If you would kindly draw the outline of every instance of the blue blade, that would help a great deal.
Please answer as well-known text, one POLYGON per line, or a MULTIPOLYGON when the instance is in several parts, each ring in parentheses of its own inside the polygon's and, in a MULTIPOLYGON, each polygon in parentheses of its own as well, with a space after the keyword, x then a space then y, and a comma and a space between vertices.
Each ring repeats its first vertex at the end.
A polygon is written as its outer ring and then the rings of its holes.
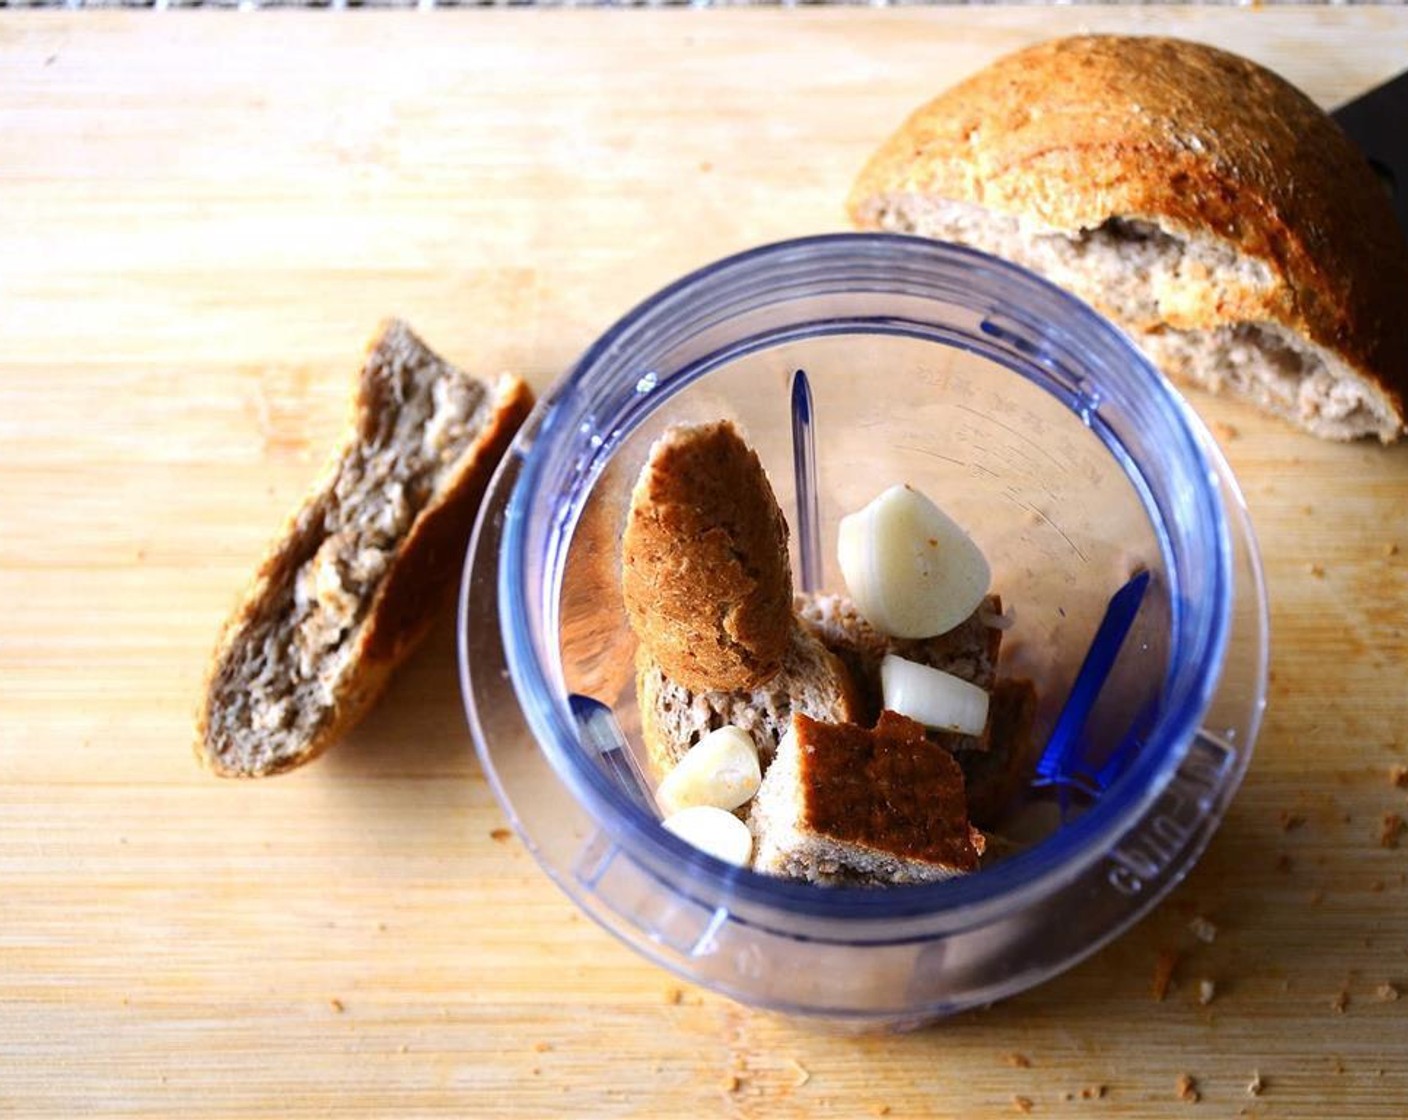
POLYGON ((791 387, 791 424, 798 532, 800 579, 802 591, 810 592, 817 590, 821 582, 821 554, 817 472, 813 418, 814 406, 808 377, 803 369, 797 369, 793 376, 791 387))
POLYGON ((568 699, 571 712, 579 728, 583 747, 600 759, 603 767, 622 789, 654 816, 658 814, 650 788, 638 766, 634 754, 608 706, 596 699, 582 694, 572 693, 568 699))
POLYGON ((1075 765, 1080 760, 1076 754, 1082 731, 1139 611, 1150 582, 1150 573, 1145 569, 1132 577, 1112 598, 1074 682, 1069 696, 1037 765, 1037 773, 1043 784, 1078 787, 1089 793, 1099 792, 1098 777, 1077 772, 1075 765))

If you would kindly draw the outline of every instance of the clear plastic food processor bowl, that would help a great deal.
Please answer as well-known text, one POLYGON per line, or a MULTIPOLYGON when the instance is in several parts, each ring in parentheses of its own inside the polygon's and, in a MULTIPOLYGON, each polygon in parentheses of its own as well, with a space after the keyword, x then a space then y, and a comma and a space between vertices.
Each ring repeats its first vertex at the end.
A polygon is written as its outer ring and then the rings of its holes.
POLYGON ((1248 764, 1265 700, 1266 604, 1251 526, 1232 476, 1201 423, 1123 336, 1081 303, 1013 265, 951 245, 888 235, 833 235, 766 246, 707 267, 653 296, 610 329, 545 397, 497 474, 471 543, 460 598, 460 666, 469 721, 485 773, 523 842, 576 905, 640 952, 689 979, 761 1008, 909 1025, 1018 992, 1077 962, 1138 919, 1189 870, 1219 822, 1248 764), (1039 688, 1040 767, 989 845, 1003 855, 973 875, 921 887, 833 888, 769 877, 713 860, 661 828, 640 789, 632 639, 619 596, 619 543, 631 487, 653 441, 671 423, 733 418, 759 454, 790 522, 796 586, 843 592, 834 552, 838 520, 898 481, 918 487, 967 529, 989 560, 1005 612, 1001 676, 1029 676, 1039 688))

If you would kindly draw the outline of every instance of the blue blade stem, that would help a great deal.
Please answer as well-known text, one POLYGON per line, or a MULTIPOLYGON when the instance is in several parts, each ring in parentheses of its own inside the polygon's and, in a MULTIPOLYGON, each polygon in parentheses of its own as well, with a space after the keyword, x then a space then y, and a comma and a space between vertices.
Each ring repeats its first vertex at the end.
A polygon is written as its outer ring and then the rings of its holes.
POLYGON ((1043 784, 1059 785, 1062 790, 1063 809, 1065 788, 1072 785, 1084 788, 1091 783, 1073 772, 1074 756, 1084 727, 1139 611, 1150 581, 1149 571, 1143 570, 1136 574, 1112 597, 1037 766, 1037 773, 1043 784))
POLYGON ((793 376, 791 386, 791 426, 798 534, 799 560, 801 589, 805 592, 817 591, 821 582, 821 552, 813 401, 808 378, 804 370, 798 369, 793 376))
POLYGON ((568 699, 571 712, 579 728, 583 747, 601 760, 603 767, 622 789, 653 815, 659 815, 649 784, 641 770, 634 754, 608 706, 595 698, 573 692, 568 699))

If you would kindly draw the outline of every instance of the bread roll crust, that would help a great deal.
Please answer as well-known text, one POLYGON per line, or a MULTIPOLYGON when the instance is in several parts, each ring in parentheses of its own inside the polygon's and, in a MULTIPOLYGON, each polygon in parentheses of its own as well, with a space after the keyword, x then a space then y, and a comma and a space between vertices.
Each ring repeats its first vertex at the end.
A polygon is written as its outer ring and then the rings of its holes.
POLYGON ((1250 61, 1208 46, 1166 38, 1087 36, 1044 42, 1001 59, 924 105, 874 154, 854 186, 847 208, 861 228, 879 228, 887 199, 914 193, 967 203, 1071 234, 1097 229, 1113 219, 1145 222, 1186 239, 1212 239, 1259 266, 1240 280, 1190 267, 1160 299, 1160 316, 1174 330, 1205 331, 1225 324, 1266 322, 1285 327, 1344 361, 1395 423, 1383 423, 1376 434, 1389 441, 1402 429, 1408 374, 1408 252, 1382 188, 1364 158, 1331 119, 1289 83, 1250 61))
POLYGON ((780 671, 792 634, 792 596, 785 520, 758 457, 728 420, 714 423, 673 427, 657 441, 634 489, 622 545, 622 590, 631 626, 671 680, 694 692, 758 689, 780 671))

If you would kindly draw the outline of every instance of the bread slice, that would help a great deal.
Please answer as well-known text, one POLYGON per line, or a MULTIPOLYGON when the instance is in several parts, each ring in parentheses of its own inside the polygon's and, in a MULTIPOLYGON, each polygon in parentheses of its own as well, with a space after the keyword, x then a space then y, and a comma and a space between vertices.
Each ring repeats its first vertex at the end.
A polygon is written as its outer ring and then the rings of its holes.
POLYGON ((933 882, 976 870, 986 840, 968 821, 962 772, 952 755, 926 740, 922 725, 887 710, 872 731, 853 725, 818 722, 796 713, 751 806, 748 821, 755 838, 754 870, 825 884, 846 883, 872 885, 933 882))
POLYGON ((963 771, 969 816, 975 826, 989 830, 997 828, 1033 777, 1037 758, 1037 743, 1033 735, 1038 697, 1034 684, 1028 679, 1008 678, 997 681, 992 690, 984 750, 958 749, 953 755, 963 771))
POLYGON ((858 227, 910 233, 967 244, 1023 264, 1071 291, 1123 327, 1156 364, 1174 378, 1241 397, 1324 438, 1395 440, 1403 430, 1408 376, 1408 250, 1380 184, 1364 158, 1329 117, 1286 81, 1249 61, 1205 45, 1164 38, 1085 36, 1045 42, 1001 59, 923 106, 873 155, 852 189, 847 208, 858 227))
POLYGON ((532 395, 522 380, 506 374, 493 384, 464 372, 435 355, 403 322, 389 321, 374 338, 362 370, 351 437, 267 557, 220 637, 197 718, 197 755, 217 775, 247 777, 274 774, 310 761, 350 728, 378 696, 392 671, 422 636, 463 558, 465 544, 490 475, 532 406, 532 395))
POLYGON ((1032 775, 1036 759, 1034 728, 1038 695, 1031 680, 997 677, 1003 631, 1000 626, 1003 611, 1000 595, 989 595, 969 619, 945 635, 927 639, 896 639, 880 634, 863 618, 850 599, 842 595, 814 594, 797 596, 798 614, 849 669, 861 699, 861 722, 868 724, 878 718, 883 704, 879 667, 887 652, 934 667, 976 684, 991 694, 987 726, 981 736, 926 730, 928 740, 951 751, 963 771, 970 819, 978 827, 992 829, 999 823, 1032 775))
POLYGON ((663 777, 706 733, 731 723, 749 732, 758 748, 764 771, 771 763, 779 741, 797 712, 825 722, 855 722, 860 714, 859 700, 847 668, 799 620, 790 622, 790 640, 779 671, 755 690, 692 690, 669 677, 644 643, 637 652, 637 693, 643 737, 653 771, 663 777))
POLYGON ((730 421, 672 427, 656 441, 633 491, 622 543, 622 590, 632 628, 672 680, 693 691, 759 688, 779 671, 791 639, 792 597, 787 524, 759 459, 730 421))
MULTIPOLYGON (((881 662, 888 653, 950 673, 991 692, 995 684, 1003 631, 998 626, 1002 613, 1001 598, 989 594, 969 618, 944 635, 922 639, 896 639, 880 633, 862 616, 852 600, 843 595, 812 593, 796 597, 797 614, 815 631, 825 646, 840 658, 850 672, 860 697, 860 722, 868 726, 879 717, 883 703, 880 673, 881 662)), ((944 737, 950 749, 987 749, 986 737, 952 735, 944 737)))

